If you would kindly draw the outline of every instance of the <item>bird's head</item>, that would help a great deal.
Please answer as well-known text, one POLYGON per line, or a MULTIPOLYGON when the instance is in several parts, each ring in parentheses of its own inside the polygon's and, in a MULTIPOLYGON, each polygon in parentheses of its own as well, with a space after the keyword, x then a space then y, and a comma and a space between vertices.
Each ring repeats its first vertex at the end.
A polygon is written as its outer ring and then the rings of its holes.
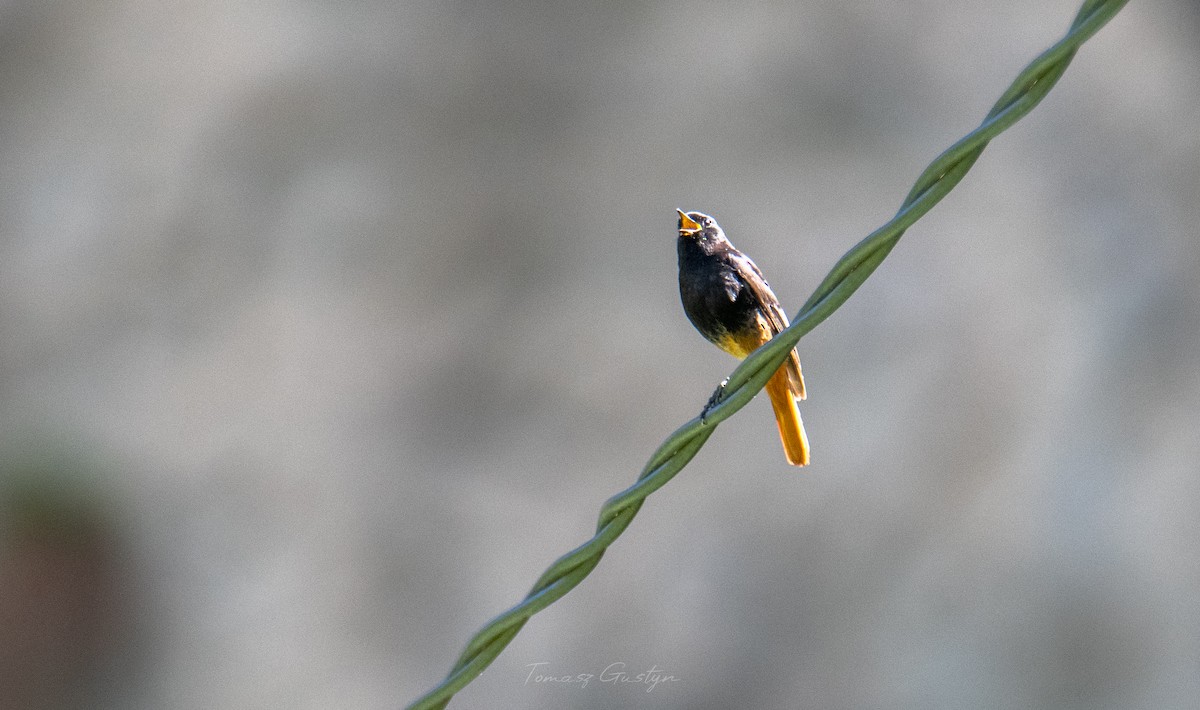
POLYGON ((724 239, 723 231, 714 219, 710 216, 700 212, 687 212, 677 209, 679 220, 678 230, 680 238, 691 238, 703 241, 724 239))

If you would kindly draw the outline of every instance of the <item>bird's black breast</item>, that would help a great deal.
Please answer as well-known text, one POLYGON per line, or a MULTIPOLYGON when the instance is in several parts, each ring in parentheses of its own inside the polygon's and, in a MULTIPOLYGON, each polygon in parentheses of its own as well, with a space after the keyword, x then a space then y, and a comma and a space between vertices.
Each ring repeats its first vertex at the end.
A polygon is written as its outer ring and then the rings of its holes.
POLYGON ((678 243, 680 296, 686 315, 699 332, 712 342, 719 344, 724 336, 746 332, 755 327, 758 307, 754 298, 741 279, 734 257, 737 253, 726 241, 722 248, 702 244, 692 238, 680 238, 678 243))

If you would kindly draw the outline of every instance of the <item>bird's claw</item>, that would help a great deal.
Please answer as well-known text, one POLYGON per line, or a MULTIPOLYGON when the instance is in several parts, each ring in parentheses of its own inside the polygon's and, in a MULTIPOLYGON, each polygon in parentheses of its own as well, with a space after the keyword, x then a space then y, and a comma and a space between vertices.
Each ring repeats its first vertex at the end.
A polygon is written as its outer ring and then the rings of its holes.
POLYGON ((707 416, 710 411, 720 403, 726 386, 728 382, 728 377, 718 385, 704 406, 701 413, 701 420, 702 424, 707 424, 707 416))

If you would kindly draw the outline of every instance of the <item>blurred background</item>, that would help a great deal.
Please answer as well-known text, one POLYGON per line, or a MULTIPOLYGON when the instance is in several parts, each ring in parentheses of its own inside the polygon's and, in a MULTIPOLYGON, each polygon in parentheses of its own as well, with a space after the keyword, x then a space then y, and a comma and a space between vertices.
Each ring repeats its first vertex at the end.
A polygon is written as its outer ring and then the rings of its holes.
MULTIPOLYGON (((694 414, 736 363, 693 332, 678 303, 674 208, 708 211, 759 264, 792 314, 842 253, 892 215, 924 165, 977 124, 1023 66, 1066 32, 1078 2, 984 2, 552 3, 14 0, 0 3, 0 708, 397 708, 441 681, 473 631, 521 598, 552 559, 590 537, 601 502, 630 484, 659 441, 694 414)), ((452 708, 1193 708, 1200 693, 1200 241, 1200 4, 1132 3, 1081 50, 1060 84, 1030 116, 996 140, 960 186, 912 230, 858 294, 800 344, 810 396, 803 408, 815 462, 801 473, 786 466, 765 398, 722 425, 691 465, 653 498, 584 584, 537 617, 452 708), (605 669, 669 676, 659 684, 600 682, 605 669)))

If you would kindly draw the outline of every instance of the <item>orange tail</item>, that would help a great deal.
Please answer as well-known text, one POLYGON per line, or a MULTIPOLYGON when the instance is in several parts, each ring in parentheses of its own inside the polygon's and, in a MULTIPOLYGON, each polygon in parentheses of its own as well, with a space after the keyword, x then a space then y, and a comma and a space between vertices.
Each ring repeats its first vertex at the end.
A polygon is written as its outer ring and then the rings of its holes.
POLYGON ((794 394, 791 389, 786 365, 778 370, 768 382, 765 388, 770 398, 787 460, 792 466, 806 466, 809 462, 809 444, 794 394))

